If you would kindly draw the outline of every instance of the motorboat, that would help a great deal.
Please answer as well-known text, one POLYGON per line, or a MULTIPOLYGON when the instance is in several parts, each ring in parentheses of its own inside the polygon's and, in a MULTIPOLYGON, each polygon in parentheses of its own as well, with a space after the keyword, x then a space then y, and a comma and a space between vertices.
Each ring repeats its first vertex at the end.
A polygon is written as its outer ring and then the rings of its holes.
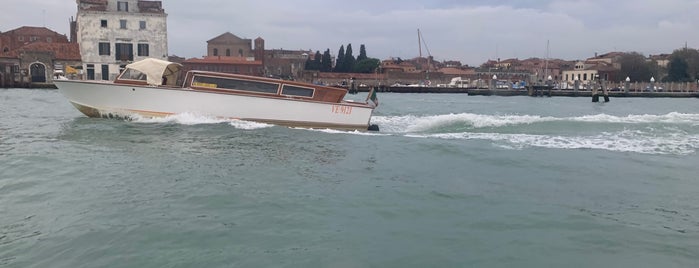
POLYGON ((144 117, 164 117, 184 113, 188 113, 219 118, 245 120, 287 126, 309 128, 324 128, 348 130, 378 130, 378 126, 370 124, 371 116, 378 103, 375 92, 371 92, 365 102, 345 100, 347 89, 270 78, 194 70, 185 71, 180 64, 152 58, 143 60, 126 65, 124 70, 112 81, 54 80, 61 94, 81 112, 90 117, 112 117, 127 118, 137 115, 144 117))

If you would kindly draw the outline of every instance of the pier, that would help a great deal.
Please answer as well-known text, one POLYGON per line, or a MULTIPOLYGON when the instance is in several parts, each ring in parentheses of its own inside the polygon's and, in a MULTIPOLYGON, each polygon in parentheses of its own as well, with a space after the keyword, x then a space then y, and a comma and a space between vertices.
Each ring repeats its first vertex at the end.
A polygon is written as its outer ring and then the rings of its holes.
MULTIPOLYGON (((410 87, 406 86, 396 87, 389 87, 383 86, 378 89, 379 92, 405 93, 421 93, 450 94, 459 93, 466 94, 470 96, 532 96, 561 97, 585 97, 589 98, 593 96, 592 90, 579 90, 577 91, 570 89, 565 90, 555 89, 546 86, 536 87, 529 87, 525 89, 495 89, 473 88, 457 88, 435 87, 410 87)), ((622 91, 608 90, 608 96, 612 98, 631 98, 635 97, 646 98, 699 98, 699 91, 665 91, 661 92, 641 91, 632 91, 626 92, 622 91)), ((359 92, 368 92, 370 88, 360 88, 359 92)))

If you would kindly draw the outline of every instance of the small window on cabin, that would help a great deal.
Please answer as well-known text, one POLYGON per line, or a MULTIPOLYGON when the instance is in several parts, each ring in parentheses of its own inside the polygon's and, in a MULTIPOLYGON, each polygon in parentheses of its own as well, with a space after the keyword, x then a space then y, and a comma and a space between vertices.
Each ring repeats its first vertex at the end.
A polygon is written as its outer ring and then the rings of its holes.
POLYGON ((313 97, 314 89, 312 88, 301 87, 288 85, 284 85, 282 91, 282 95, 294 96, 309 97, 313 97))
POLYGON ((108 26, 108 21, 106 19, 102 19, 100 24, 102 28, 107 28, 108 26))
POLYGON ((196 76, 193 80, 192 85, 197 86, 214 88, 235 90, 262 93, 267 93, 276 94, 278 90, 279 85, 275 83, 271 83, 247 80, 238 79, 230 78, 226 78, 203 76, 196 76))
POLYGON ((147 76, 139 71, 132 69, 126 69, 122 74, 120 78, 121 79, 130 80, 145 81, 147 80, 147 76))

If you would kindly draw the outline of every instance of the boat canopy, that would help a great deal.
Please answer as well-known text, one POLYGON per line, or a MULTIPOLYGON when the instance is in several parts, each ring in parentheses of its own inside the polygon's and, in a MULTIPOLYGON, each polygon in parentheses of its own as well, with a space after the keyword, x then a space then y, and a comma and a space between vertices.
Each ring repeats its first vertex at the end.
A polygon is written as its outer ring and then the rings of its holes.
POLYGON ((146 75, 146 80, 149 85, 174 85, 178 78, 182 65, 180 64, 153 58, 149 58, 126 65, 126 70, 130 69, 135 70, 145 75, 146 75))

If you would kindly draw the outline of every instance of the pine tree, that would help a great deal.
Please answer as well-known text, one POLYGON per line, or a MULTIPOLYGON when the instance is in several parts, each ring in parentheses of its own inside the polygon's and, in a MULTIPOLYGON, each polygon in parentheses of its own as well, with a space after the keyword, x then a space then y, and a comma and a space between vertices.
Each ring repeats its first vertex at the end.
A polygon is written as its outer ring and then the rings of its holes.
POLYGON ((320 70, 320 55, 318 51, 317 51, 314 57, 308 57, 308 58, 305 64, 305 70, 320 70))
POLYGON ((320 70, 321 68, 321 55, 319 51, 316 51, 315 55, 314 56, 313 65, 314 69, 312 70, 320 70))
POLYGON ((364 44, 362 44, 360 45, 360 49, 359 56, 357 58, 357 62, 364 60, 368 58, 366 53, 366 49, 364 44))
POLYGON ((331 72, 332 70, 332 59, 329 48, 328 50, 327 48, 326 50, 323 54, 321 60, 321 66, 320 71, 325 72, 331 72))
POLYGON ((353 55, 351 42, 350 45, 349 43, 345 52, 345 56, 343 62, 344 67, 343 68, 343 72, 352 72, 356 63, 356 59, 353 55))
POLYGON ((339 50, 338 55, 336 59, 334 70, 334 72, 344 72, 344 67, 345 52, 344 45, 341 45, 340 49, 339 50))

